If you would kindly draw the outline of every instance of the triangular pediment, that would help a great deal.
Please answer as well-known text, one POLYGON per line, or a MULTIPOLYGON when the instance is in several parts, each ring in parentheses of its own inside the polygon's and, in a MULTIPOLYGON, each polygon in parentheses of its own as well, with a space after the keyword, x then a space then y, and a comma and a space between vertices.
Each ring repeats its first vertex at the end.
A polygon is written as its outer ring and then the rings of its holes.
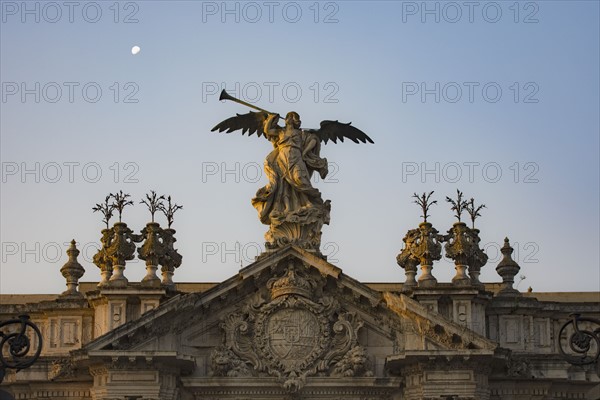
MULTIPOLYGON (((224 304, 234 303, 239 304, 240 292, 241 297, 245 297, 243 291, 256 292, 267 280, 285 267, 285 263, 295 259, 300 262, 308 269, 312 269, 322 276, 338 280, 342 274, 341 269, 329 263, 322 258, 304 250, 289 246, 278 251, 264 255, 257 261, 242 269, 237 274, 206 291, 187 293, 176 296, 155 309, 148 312, 138 319, 123 325, 109 332, 86 345, 84 350, 92 351, 113 349, 117 347, 123 348, 127 339, 137 335, 141 332, 155 333, 154 339, 166 332, 174 329, 178 331, 196 321, 200 315, 212 308, 211 313, 218 318, 223 311, 224 304), (172 322, 163 325, 167 320, 172 322), (182 323, 172 323, 176 320, 182 323)), ((368 288, 361 284, 359 289, 374 302, 380 301, 381 297, 379 293, 368 288)), ((349 282, 358 283, 357 281, 347 280, 349 282)))
POLYGON ((341 269, 312 253, 291 246, 264 256, 229 279, 204 292, 181 294, 167 301, 138 319, 121 326, 91 342, 77 353, 86 354, 141 352, 170 351, 195 358, 199 375, 224 376, 218 369, 220 359, 237 364, 240 370, 233 373, 245 375, 249 367, 272 374, 308 372, 331 373, 342 360, 352 356, 356 359, 369 358, 370 364, 365 374, 383 366, 387 357, 409 351, 476 349, 493 349, 495 344, 436 313, 429 311, 419 303, 400 293, 379 292, 344 274, 341 269))

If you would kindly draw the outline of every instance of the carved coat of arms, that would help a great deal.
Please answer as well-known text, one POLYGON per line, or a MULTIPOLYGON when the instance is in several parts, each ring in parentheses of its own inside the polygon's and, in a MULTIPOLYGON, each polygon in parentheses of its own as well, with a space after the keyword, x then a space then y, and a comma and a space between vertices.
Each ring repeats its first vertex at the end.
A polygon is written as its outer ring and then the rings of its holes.
POLYGON ((324 283, 324 278, 311 276, 300 272, 300 268, 292 263, 283 275, 272 279, 268 283, 271 299, 245 307, 242 312, 228 316, 221 325, 225 332, 224 346, 213 353, 213 374, 224 376, 276 376, 284 388, 290 392, 296 392, 302 388, 306 377, 318 374, 349 374, 347 368, 341 373, 340 366, 351 358, 360 360, 364 364, 355 369, 357 374, 369 375, 364 349, 357 343, 357 333, 363 323, 352 313, 343 312, 338 302, 328 296, 315 296, 316 288, 324 283), (357 352, 362 352, 363 357, 356 357, 357 352))

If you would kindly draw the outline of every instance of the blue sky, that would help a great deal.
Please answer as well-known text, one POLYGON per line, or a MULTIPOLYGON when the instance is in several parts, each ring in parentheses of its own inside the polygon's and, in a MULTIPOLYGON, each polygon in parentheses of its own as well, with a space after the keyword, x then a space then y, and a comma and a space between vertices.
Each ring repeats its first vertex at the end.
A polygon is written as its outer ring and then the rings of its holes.
MULTIPOLYGON (((79 258, 86 271, 83 281, 99 280, 99 271, 91 262, 103 226, 99 215, 90 210, 110 192, 125 190, 138 202, 150 189, 170 195, 185 208, 174 217, 179 249, 185 260, 173 279, 177 281, 221 281, 251 262, 263 244, 264 227, 249 201, 266 180, 260 170, 271 145, 261 138, 210 133, 216 123, 247 108, 217 99, 221 88, 273 112, 299 111, 304 127, 316 127, 323 119, 350 121, 374 139, 375 145, 327 144, 321 152, 330 162, 331 177, 314 183, 332 203, 331 225, 323 227, 323 252, 346 273, 362 281, 404 281, 404 271, 394 263, 406 231, 418 226, 420 212, 410 195, 434 190, 438 204, 432 208, 430 221, 443 233, 454 223, 446 198, 459 190, 487 206, 477 224, 491 261, 482 269, 482 280, 497 281, 498 250, 506 235, 512 240, 524 280, 518 289, 532 286, 535 291, 600 291, 599 229, 599 5, 598 1, 465 2, 196 2, 192 1, 76 2, 72 7, 60 2, 1 2, 0 42, 2 192, 0 293, 59 293, 65 286, 59 270, 66 260, 66 243, 75 237, 84 253, 79 258), (131 55, 133 45, 141 46, 140 54, 131 55)), ((143 204, 125 210, 124 221, 139 231, 150 218, 143 204)), ((441 281, 449 281, 455 272, 449 260, 434 264, 433 274, 441 281)), ((137 282, 144 276, 143 261, 129 263, 124 275, 137 282)))

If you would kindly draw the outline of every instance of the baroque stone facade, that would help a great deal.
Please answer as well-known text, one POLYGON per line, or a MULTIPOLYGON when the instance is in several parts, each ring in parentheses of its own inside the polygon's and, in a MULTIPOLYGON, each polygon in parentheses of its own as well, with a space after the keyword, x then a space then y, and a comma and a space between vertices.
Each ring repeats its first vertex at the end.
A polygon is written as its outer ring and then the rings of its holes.
POLYGON ((62 295, 1 295, 0 320, 5 320, 26 312, 41 329, 44 340, 41 358, 30 369, 8 372, 1 387, 18 399, 95 400, 305 399, 396 400, 438 399, 503 400, 599 399, 600 370, 597 363, 579 366, 569 364, 560 353, 560 342, 567 340, 567 333, 560 334, 561 327, 574 312, 596 317, 600 314, 600 293, 520 293, 512 288, 512 280, 519 268, 510 258, 508 240, 498 270, 504 283, 483 284, 467 277, 464 268, 456 268, 460 278, 449 284, 433 281, 428 259, 424 263, 425 284, 418 284, 414 278, 418 259, 407 252, 398 260, 407 266, 407 283, 366 284, 356 281, 315 253, 291 246, 269 253, 221 284, 172 284, 152 285, 130 282, 123 285, 78 284, 82 273, 74 246, 69 251, 69 261, 62 270, 69 288, 62 295))

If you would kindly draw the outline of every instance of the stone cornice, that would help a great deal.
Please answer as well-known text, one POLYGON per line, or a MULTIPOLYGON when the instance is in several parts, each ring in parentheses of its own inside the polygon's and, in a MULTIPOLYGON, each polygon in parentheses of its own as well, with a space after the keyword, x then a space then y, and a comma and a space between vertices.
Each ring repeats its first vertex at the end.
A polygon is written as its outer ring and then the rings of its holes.
MULTIPOLYGON (((334 378, 328 377, 308 377, 301 396, 329 396, 358 395, 385 396, 397 391, 404 379, 399 377, 388 377, 384 378, 378 377, 338 377, 334 378)), ((233 380, 226 377, 212 377, 208 378, 188 377, 182 377, 181 380, 185 387, 192 392, 197 394, 219 396, 235 395, 254 396, 279 396, 286 399, 289 395, 278 383, 276 378, 271 377, 237 378, 233 380)), ((379 399, 383 397, 373 397, 379 399)))

